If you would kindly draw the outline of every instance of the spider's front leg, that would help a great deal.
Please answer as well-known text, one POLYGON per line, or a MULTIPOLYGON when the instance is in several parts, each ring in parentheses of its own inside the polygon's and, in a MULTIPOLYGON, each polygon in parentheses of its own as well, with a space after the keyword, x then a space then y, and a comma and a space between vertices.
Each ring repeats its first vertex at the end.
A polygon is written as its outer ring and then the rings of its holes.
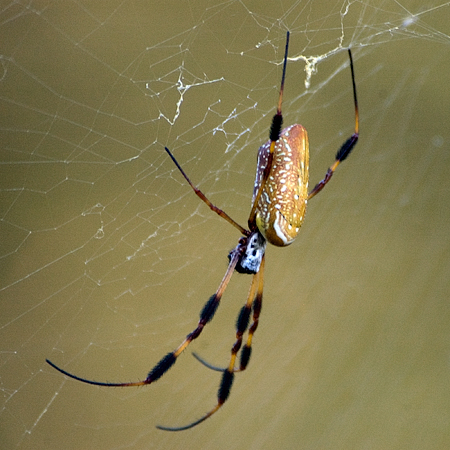
MULTIPOLYGON (((253 335, 257 328, 262 304, 263 284, 263 277, 265 257, 265 240, 257 230, 247 238, 243 237, 240 242, 243 246, 236 267, 254 267, 255 272, 250 272, 246 269, 245 273, 253 273, 252 282, 247 300, 244 306, 240 310, 236 323, 236 341, 232 347, 230 360, 227 368, 223 369, 219 369, 207 363, 195 354, 197 359, 209 368, 223 372, 222 377, 217 396, 217 403, 214 408, 199 419, 187 425, 179 427, 156 426, 160 429, 168 431, 181 431, 194 427, 209 418, 223 406, 229 396, 234 378, 234 372, 245 370, 248 364, 251 354, 251 347, 253 335), (253 308, 253 322, 248 331, 248 335, 246 343, 241 353, 240 369, 236 369, 235 366, 237 354, 242 346, 243 335, 247 330, 249 325, 252 308, 253 308), (255 258, 259 260, 255 263, 255 258)), ((231 261, 235 258, 239 245, 230 254, 231 261)))
MULTIPOLYGON (((236 266, 236 271, 242 273, 253 274, 252 284, 248 295, 246 304, 243 306, 236 320, 236 341, 231 352, 236 354, 240 350, 242 343, 242 336, 248 328, 251 311, 253 307, 253 322, 250 327, 248 336, 245 344, 241 352, 240 363, 239 368, 235 368, 233 363, 233 372, 243 371, 247 367, 251 354, 251 346, 253 335, 257 328, 262 304, 263 284, 263 280, 266 240, 257 230, 249 236, 241 258, 236 266)), ((194 352, 193 355, 197 360, 210 369, 221 372, 226 372, 230 368, 219 367, 211 364, 194 352)))
POLYGON ((61 373, 71 378, 88 384, 100 386, 113 387, 124 387, 148 385, 156 381, 164 375, 175 363, 178 357, 187 347, 190 343, 200 335, 205 325, 211 321, 214 316, 223 294, 239 261, 242 257, 244 247, 241 240, 233 251, 227 270, 216 292, 211 296, 202 309, 197 326, 192 332, 188 334, 181 344, 173 351, 165 355, 152 369, 144 380, 134 382, 116 383, 102 382, 83 378, 66 371, 47 359, 46 362, 61 373))

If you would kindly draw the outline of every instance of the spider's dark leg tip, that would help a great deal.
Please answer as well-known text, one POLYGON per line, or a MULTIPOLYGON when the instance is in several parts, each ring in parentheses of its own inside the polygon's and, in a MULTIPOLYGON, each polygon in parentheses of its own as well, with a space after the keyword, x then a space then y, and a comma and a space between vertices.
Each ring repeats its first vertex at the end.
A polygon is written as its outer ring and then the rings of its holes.
POLYGON ((79 378, 62 369, 48 359, 46 359, 46 362, 52 367, 61 373, 72 378, 77 379, 79 378))
MULTIPOLYGON (((171 158, 174 162, 176 161, 175 158, 171 152, 168 148, 169 147, 165 147, 165 150, 166 152, 171 158)), ((178 165, 177 162, 176 164, 178 165)))
POLYGON ((223 372, 227 370, 226 368, 223 368, 215 366, 211 364, 197 354, 198 353, 193 352, 192 355, 202 364, 209 369, 212 370, 220 372, 223 372))

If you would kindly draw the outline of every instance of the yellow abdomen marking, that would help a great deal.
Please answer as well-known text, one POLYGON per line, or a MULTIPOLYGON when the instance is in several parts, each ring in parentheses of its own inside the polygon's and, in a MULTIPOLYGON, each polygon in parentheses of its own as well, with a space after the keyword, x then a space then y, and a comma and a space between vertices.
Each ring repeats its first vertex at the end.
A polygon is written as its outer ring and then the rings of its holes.
MULTIPOLYGON (((293 125, 283 130, 275 145, 273 163, 270 173, 256 208, 256 224, 262 235, 272 244, 278 246, 285 246, 291 244, 296 237, 302 224, 305 213, 308 195, 309 165, 309 144, 306 129, 301 125, 293 125)), ((253 195, 253 202, 260 185, 265 166, 266 166, 271 142, 267 141, 258 151, 257 171, 253 195)))

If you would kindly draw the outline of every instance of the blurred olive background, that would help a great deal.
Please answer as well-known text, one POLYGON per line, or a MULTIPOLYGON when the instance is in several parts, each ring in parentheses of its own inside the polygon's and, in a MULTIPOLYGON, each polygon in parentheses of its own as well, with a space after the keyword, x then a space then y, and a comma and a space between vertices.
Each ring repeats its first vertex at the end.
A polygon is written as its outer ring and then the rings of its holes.
POLYGON ((229 449, 446 449, 450 447, 450 264, 449 260, 450 186, 449 122, 450 6, 418 2, 315 2, 204 2, 41 2, 3 4, 1 27, 1 245, 0 327, 1 375, 0 441, 2 448, 39 449, 229 449), (68 379, 45 364, 45 357, 75 374, 100 381, 121 382, 141 379, 164 354, 176 347, 196 325, 200 309, 218 285, 226 269, 228 251, 237 243, 239 233, 197 200, 163 150, 168 145, 191 178, 218 205, 244 226, 249 212, 257 149, 266 139, 276 105, 286 29, 292 33, 283 111, 286 124, 302 123, 309 131, 311 158, 311 185, 321 179, 340 145, 353 132, 354 120, 350 73, 345 47, 352 46, 361 116, 360 141, 349 159, 341 165, 327 188, 309 204, 305 224, 296 242, 287 249, 268 248, 263 309, 249 369, 237 375, 229 401, 213 418, 189 432, 169 433, 156 430, 155 425, 183 425, 201 416, 215 404, 220 375, 202 366, 190 355, 192 348, 214 364, 226 365, 235 333, 234 320, 249 291, 250 276, 234 275, 213 322, 167 374, 152 387, 119 389, 94 387, 68 379), (307 89, 304 57, 322 55, 307 89))

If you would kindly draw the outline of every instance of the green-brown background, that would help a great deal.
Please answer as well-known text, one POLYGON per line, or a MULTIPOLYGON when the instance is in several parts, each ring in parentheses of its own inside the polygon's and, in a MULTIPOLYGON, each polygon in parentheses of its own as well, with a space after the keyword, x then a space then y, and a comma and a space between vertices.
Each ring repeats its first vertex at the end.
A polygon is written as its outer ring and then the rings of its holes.
MULTIPOLYGON (((1 243, 0 340, 1 368, 0 447, 7 449, 213 449, 445 449, 450 447, 450 265, 449 261, 450 181, 449 81, 450 63, 450 8, 419 2, 354 2, 341 22, 346 5, 336 2, 225 2, 60 2, 44 2, 4 5, 0 35, 3 75, 0 81, 1 121, 1 243), (268 248, 264 306, 249 370, 237 376, 229 402, 212 419, 192 430, 174 435, 156 430, 155 424, 178 425, 194 420, 214 405, 220 375, 201 366, 186 352, 174 368, 154 386, 137 389, 98 388, 68 380, 45 364, 45 357, 82 376, 107 381, 138 380, 195 326, 199 311, 225 272, 227 251, 238 241, 237 232, 207 210, 184 184, 162 149, 168 144, 195 182, 220 206, 244 225, 249 211, 257 148, 266 138, 276 101, 286 28, 292 31, 290 55, 319 55, 337 48, 342 33, 342 47, 353 46, 361 119, 361 141, 324 192, 310 203, 306 223, 297 241, 287 249, 268 248), (408 26, 408 11, 420 14, 408 26), (181 94, 180 117, 173 121, 181 94)), ((306 93, 303 61, 289 62, 284 108, 285 123, 302 122, 310 135, 312 184, 320 179, 353 126, 350 77, 344 50, 323 60, 306 93)), ((234 338, 234 319, 247 293, 250 277, 236 275, 213 322, 193 347, 214 364, 225 364, 234 338)))

